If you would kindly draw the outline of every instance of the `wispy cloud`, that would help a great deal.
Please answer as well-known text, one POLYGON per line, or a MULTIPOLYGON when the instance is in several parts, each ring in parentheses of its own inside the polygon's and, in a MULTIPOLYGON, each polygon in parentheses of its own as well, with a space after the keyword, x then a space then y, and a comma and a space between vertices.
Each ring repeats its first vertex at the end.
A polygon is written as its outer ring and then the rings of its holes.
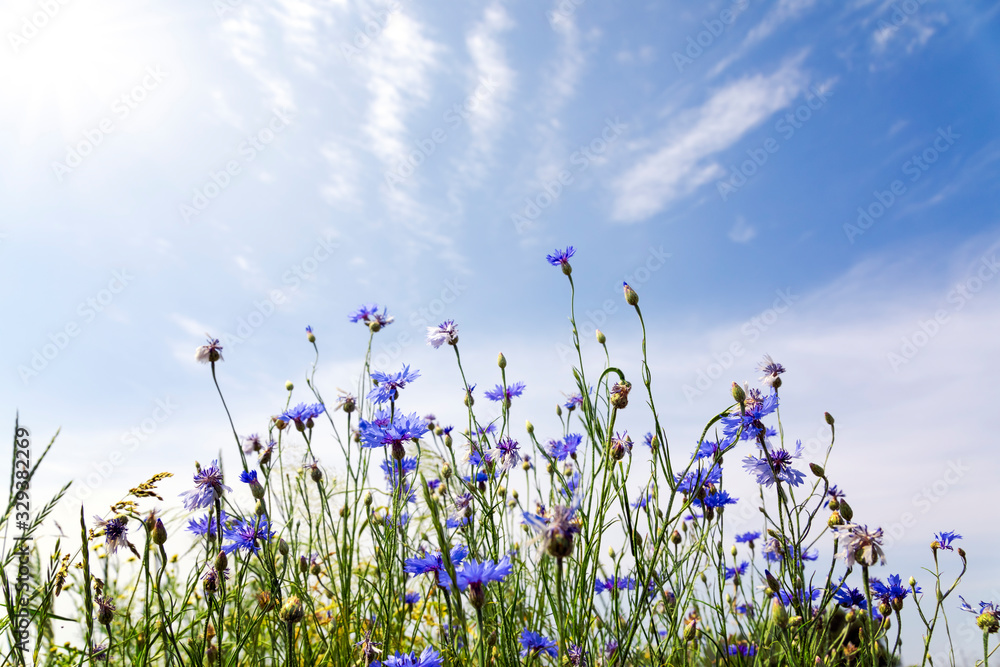
POLYGON ((735 243, 744 244, 749 242, 758 235, 756 228, 746 222, 744 216, 738 216, 733 226, 728 233, 728 238, 735 243))
POLYGON ((710 157, 733 145, 747 132, 790 103, 808 83, 808 78, 801 68, 802 54, 784 64, 772 74, 744 77, 716 91, 701 107, 682 112, 661 140, 659 149, 643 158, 612 183, 615 197, 612 214, 614 221, 635 222, 649 218, 706 182, 719 177, 725 170, 710 157))

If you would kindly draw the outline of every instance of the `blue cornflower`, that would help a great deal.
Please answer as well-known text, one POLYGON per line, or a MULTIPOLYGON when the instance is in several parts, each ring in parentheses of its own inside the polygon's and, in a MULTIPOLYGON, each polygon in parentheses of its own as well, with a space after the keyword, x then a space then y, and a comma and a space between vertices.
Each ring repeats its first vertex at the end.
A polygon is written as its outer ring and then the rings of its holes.
POLYGON ((127 517, 123 516, 118 516, 109 520, 103 520, 100 516, 95 516, 97 526, 104 529, 106 547, 111 554, 115 554, 119 547, 130 546, 127 537, 127 517))
POLYGON ((720 465, 716 464, 707 470, 702 469, 690 471, 682 478, 680 474, 676 475, 675 480, 677 483, 677 491, 686 495, 697 495, 699 491, 703 488, 707 490, 712 485, 716 485, 722 482, 722 471, 720 465))
MULTIPOLYGON (((870 579, 870 586, 874 594, 884 603, 889 604, 897 611, 901 609, 903 601, 911 591, 908 587, 904 586, 899 575, 890 575, 888 578, 888 585, 875 578, 870 579)), ((920 588, 915 586, 913 592, 920 593, 920 588)))
POLYGON ((808 602, 818 600, 822 593, 822 589, 814 588, 810 586, 809 590, 797 589, 792 592, 784 590, 779 592, 778 596, 784 606, 790 605, 795 601, 804 604, 808 602))
POLYGON ((793 561, 814 561, 818 559, 818 550, 801 552, 800 548, 794 545, 783 544, 773 537, 772 539, 767 541, 763 550, 763 554, 768 561, 773 562, 782 561, 785 557, 790 555, 793 561))
POLYGON ((952 531, 948 531, 946 532, 940 532, 935 534, 935 541, 931 543, 932 548, 936 548, 953 551, 954 549, 951 545, 952 542, 957 539, 962 539, 962 536, 952 531))
POLYGON ((348 317, 353 323, 361 322, 369 326, 375 321, 382 327, 386 326, 394 321, 394 317, 386 315, 386 310, 384 307, 381 314, 378 312, 379 306, 375 303, 364 305, 348 317))
POLYGON ((582 441, 582 434, 569 434, 560 440, 551 440, 549 443, 549 455, 558 460, 563 461, 567 458, 575 454, 577 449, 582 441))
POLYGON ((610 438, 609 446, 612 456, 615 460, 620 461, 624 458, 626 454, 632 455, 633 444, 632 440, 627 432, 616 432, 614 437, 610 438))
MULTIPOLYGON (((404 563, 404 571, 414 575, 429 573, 434 573, 436 577, 440 573, 445 571, 442 553, 438 552, 434 554, 424 553, 420 556, 409 557, 404 563)), ((467 547, 463 545, 458 545, 451 550, 450 557, 453 565, 457 567, 468 555, 469 551, 467 547)))
POLYGON ((404 365, 400 373, 390 374, 379 371, 371 372, 371 378, 377 385, 368 393, 368 399, 378 404, 396 400, 398 396, 398 390, 403 388, 409 383, 420 377, 419 371, 410 371, 409 365, 404 365))
POLYGON ((238 549, 244 549, 251 553, 257 553, 261 547, 260 542, 265 542, 274 537, 275 533, 269 530, 269 524, 267 519, 263 516, 243 520, 235 519, 229 527, 224 527, 224 538, 233 542, 224 546, 222 550, 227 553, 232 553, 238 549))
POLYGON ((742 576, 746 574, 747 569, 749 565, 749 561, 742 561, 738 566, 734 568, 726 567, 725 577, 726 581, 732 578, 738 574, 742 576))
POLYGON ((536 657, 543 653, 545 653, 552 657, 556 657, 558 644, 553 640, 547 638, 538 633, 524 629, 520 635, 519 640, 523 648, 520 654, 523 657, 536 657))
POLYGON ((731 497, 727 491, 712 491, 702 500, 696 497, 693 502, 698 505, 703 505, 707 508, 720 508, 726 505, 736 504, 738 499, 731 497))
POLYGON ((542 547, 550 555, 557 558, 563 558, 572 554, 574 537, 581 529, 580 523, 575 515, 582 501, 582 495, 576 494, 569 506, 556 505, 547 511, 541 505, 539 514, 523 513, 524 522, 542 536, 542 547))
POLYGON ((404 604, 409 605, 413 605, 420 601, 421 597, 419 593, 411 591, 407 591, 402 597, 401 600, 404 604))
POLYGON ((636 586, 636 581, 634 577, 610 577, 603 580, 598 578, 595 582, 595 593, 600 594, 606 591, 610 591, 614 592, 618 590, 635 590, 636 586))
MULTIPOLYGON (((401 449, 403 444, 410 440, 422 438, 429 431, 425 421, 414 413, 407 415, 397 414, 394 420, 390 422, 388 413, 381 409, 370 422, 361 419, 359 426, 362 447, 374 448, 386 446, 397 447, 401 449)), ((397 453, 394 449, 393 456, 397 453)))
POLYGON ((264 494, 264 490, 257 477, 257 471, 255 470, 250 471, 244 470, 240 475, 240 481, 249 485, 252 494, 254 498, 258 499, 262 498, 264 494))
POLYGON ((752 657, 756 655, 756 646, 753 644, 738 644, 734 645, 730 645, 728 651, 731 656, 739 655, 745 657, 752 657))
POLYGON ((753 542, 761 537, 761 533, 757 531, 751 531, 736 536, 735 540, 739 543, 749 543, 751 549, 753 547, 753 542))
POLYGON ((472 516, 455 516, 449 517, 446 521, 446 528, 451 529, 456 529, 471 523, 472 516))
POLYGON ((770 387, 774 385, 776 380, 780 374, 782 374, 787 371, 781 364, 773 361, 769 354, 765 354, 763 359, 758 366, 758 369, 765 374, 759 380, 764 384, 770 387))
POLYGON ((558 266, 567 264, 570 257, 572 257, 575 253, 574 247, 569 246, 564 250, 556 249, 553 254, 547 255, 547 259, 550 264, 554 266, 558 266))
POLYGON ((723 431, 728 441, 732 441, 739 432, 741 440, 755 440, 761 434, 766 434, 766 430, 761 420, 775 411, 778 406, 778 398, 776 393, 772 391, 767 397, 763 397, 758 390, 748 390, 746 394, 745 410, 742 414, 738 411, 733 412, 722 419, 723 431))
POLYGON ((714 457, 726 447, 715 441, 706 440, 700 443, 694 455, 695 459, 714 457))
POLYGON ((417 460, 414 456, 397 460, 382 460, 380 466, 387 480, 391 486, 396 486, 399 482, 398 477, 401 470, 404 477, 409 474, 415 472, 417 468, 417 460))
POLYGON ((579 471, 574 471, 572 475, 566 478, 566 482, 565 486, 562 490, 563 495, 568 498, 572 499, 579 489, 582 478, 579 471))
POLYGON ((962 601, 960 609, 977 615, 977 624, 984 632, 991 633, 996 633, 1000 623, 1000 605, 992 602, 987 602, 981 601, 979 611, 974 610, 965 600, 963 596, 958 596, 962 601))
POLYGON ((214 501, 221 498, 223 491, 232 493, 232 489, 222 483, 223 477, 217 460, 213 460, 212 465, 203 468, 194 475, 195 489, 178 494, 184 499, 185 509, 192 510, 211 507, 214 501))
MULTIPOLYGON (((471 559, 464 563, 461 571, 456 572, 458 590, 469 590, 469 599, 474 608, 481 609, 485 602, 485 586, 492 582, 500 582, 513 572, 513 568, 510 559, 506 556, 499 561, 488 560, 481 563, 471 559)), ((446 572, 439 572, 439 585, 446 588, 450 582, 450 578, 446 572)))
POLYGON ((777 481, 783 481, 793 486, 798 486, 805 481, 805 474, 791 467, 792 459, 801 458, 802 454, 802 443, 798 440, 795 452, 791 453, 783 449, 776 449, 770 452, 770 462, 766 456, 759 458, 747 455, 743 460, 745 470, 757 476, 757 483, 770 487, 777 481))
POLYGON ((652 432, 648 432, 644 435, 643 444, 652 451, 652 446, 653 440, 655 436, 652 432))
POLYGON ((295 423, 297 429, 301 431, 313 427, 312 420, 325 412, 325 407, 322 403, 309 404, 301 403, 296 406, 283 412, 278 418, 287 423, 295 423))
POLYGON ((498 385, 493 389, 485 392, 485 396, 490 400, 496 402, 504 401, 508 407, 512 398, 520 396, 523 392, 525 388, 525 383, 519 381, 508 385, 505 391, 502 385, 498 385))
MULTIPOLYGON (((200 519, 190 519, 187 529, 197 536, 204 536, 210 539, 214 538, 217 533, 217 521, 215 516, 207 514, 200 519)), ((223 526, 226 522, 226 514, 224 509, 221 512, 223 526)))
POLYGON ((867 601, 863 592, 856 588, 841 588, 834 593, 834 599, 839 605, 846 608, 853 607, 858 607, 861 609, 867 609, 867 601))
POLYGON ((488 451, 489 458, 496 462, 503 471, 507 471, 515 465, 520 462, 519 446, 518 442, 506 436, 498 442, 496 447, 488 451))
POLYGON ((380 663, 373 663, 371 667, 442 667, 442 659, 439 653, 433 647, 426 647, 418 658, 414 651, 403 655, 397 651, 395 655, 388 657, 380 663))
POLYGON ((653 499, 653 490, 648 489, 641 493, 631 505, 635 509, 646 508, 651 500, 653 499))

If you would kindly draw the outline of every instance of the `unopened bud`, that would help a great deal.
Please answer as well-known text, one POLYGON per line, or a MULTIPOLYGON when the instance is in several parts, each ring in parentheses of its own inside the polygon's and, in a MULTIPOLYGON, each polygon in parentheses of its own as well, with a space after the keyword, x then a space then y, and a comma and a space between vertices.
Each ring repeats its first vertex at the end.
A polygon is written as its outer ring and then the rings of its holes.
POLYGON ((609 547, 608 551, 609 557, 613 560, 615 559, 616 555, 616 553, 613 547, 609 547))
POLYGON ((556 408, 556 412, 557 416, 561 417, 562 413, 562 408, 561 406, 557 404, 556 408))
POLYGON ((627 282, 623 282, 623 286, 625 299, 628 304, 632 306, 637 306, 639 298, 637 293, 629 286, 627 282))
POLYGON ((810 463, 809 466, 812 473, 817 477, 821 478, 825 478, 825 471, 823 467, 815 463, 810 463))
POLYGON ((738 383, 734 382, 732 384, 732 395, 735 401, 740 405, 744 405, 746 397, 745 391, 738 383))
POLYGON ((531 421, 529 420, 530 421, 526 421, 526 430, 529 435, 534 433, 534 427, 531 421))
POLYGON ((372 493, 369 491, 365 493, 363 501, 365 508, 371 507, 373 502, 373 498, 372 493))
POLYGON ((167 539, 167 532, 161 519, 157 519, 151 532, 151 538, 154 544, 163 545, 167 539))
POLYGON ((287 557, 289 553, 289 548, 287 542, 283 538, 279 538, 278 543, 278 550, 281 556, 288 558, 287 557))
POLYGON ((605 334, 598 329, 597 328, 596 333, 597 342, 602 345, 605 345, 607 340, 605 334))
POLYGON ((824 415, 825 420, 828 425, 834 425, 835 421, 833 417, 829 412, 825 412, 824 415))
POLYGON ((279 618, 290 625, 294 624, 302 620, 304 616, 304 608, 299 596, 292 595, 283 604, 279 612, 279 618))
POLYGON ((450 465, 446 462, 442 464, 440 473, 442 478, 446 480, 452 476, 452 469, 450 465))
POLYGON ((266 508, 262 500, 258 499, 255 504, 255 514, 258 516, 264 516, 266 513, 266 508))
POLYGON ((299 567, 300 573, 304 574, 308 573, 309 569, 309 561, 305 555, 301 555, 299 559, 299 567))
POLYGON ((294 385, 292 381, 286 381, 285 386, 285 387, 287 391, 291 391, 294 389, 294 385))
POLYGON ((503 353, 499 353, 497 363, 499 368, 505 369, 507 365, 507 362, 503 353))
POLYGON ((738 553, 737 548, 734 544, 731 549, 731 554, 734 558, 736 557, 738 553))
POLYGON ((830 516, 827 523, 830 528, 844 524, 844 521, 838 511, 833 511, 830 516))
POLYGON ((839 500, 839 510, 840 514, 844 519, 845 521, 850 522, 852 521, 854 515, 853 510, 847 502, 846 500, 839 500))
POLYGON ((221 572, 227 569, 228 565, 228 559, 227 555, 224 551, 220 551, 218 555, 215 560, 215 567, 216 571, 221 572))
POLYGON ((778 597, 774 597, 772 604, 772 617, 779 628, 786 628, 788 624, 788 615, 786 610, 780 599, 778 597))

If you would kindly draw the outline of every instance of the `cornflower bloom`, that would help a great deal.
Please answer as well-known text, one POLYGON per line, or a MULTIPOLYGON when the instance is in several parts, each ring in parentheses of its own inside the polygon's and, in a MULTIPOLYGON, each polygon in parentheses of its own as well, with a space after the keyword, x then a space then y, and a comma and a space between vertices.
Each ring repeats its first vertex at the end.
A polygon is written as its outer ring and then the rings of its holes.
POLYGON ((410 371, 408 364, 404 366, 399 373, 392 374, 376 371, 371 373, 371 378, 377 385, 368 393, 368 399, 378 404, 396 400, 398 396, 398 390, 403 388, 409 383, 420 377, 419 371, 410 371))
POLYGON ((842 607, 848 608, 853 607, 857 607, 861 609, 867 609, 867 601, 863 592, 856 588, 841 588, 834 593, 834 600, 842 607))
POLYGON ((749 547, 753 549, 755 540, 760 539, 761 533, 757 531, 751 531, 736 536, 735 540, 739 543, 748 543, 749 547))
POLYGON ((547 255, 546 259, 552 266, 564 266, 568 264, 568 260, 575 254, 575 248, 569 245, 565 250, 556 249, 553 254, 547 255))
POLYGON ((580 393, 569 396, 567 400, 563 405, 566 410, 571 412, 578 407, 582 407, 583 403, 583 397, 580 393))
POLYGON ((802 443, 798 440, 795 452, 791 453, 783 449, 776 449, 771 451, 769 460, 767 456, 761 457, 746 456, 743 460, 745 470, 757 476, 757 483, 770 487, 777 481, 783 481, 793 486, 798 486, 805 481, 805 474, 791 467, 792 459, 801 458, 802 454, 802 443))
POLYGON ((362 447, 373 448, 386 446, 391 448, 393 458, 402 459, 406 453, 402 445, 407 442, 417 440, 422 437, 429 431, 424 420, 413 413, 407 415, 397 414, 394 420, 390 422, 388 414, 385 410, 377 412, 372 422, 360 421, 359 428, 362 447))
POLYGON ((523 648, 520 654, 523 657, 536 657, 543 653, 545 653, 552 657, 556 657, 558 644, 553 640, 547 638, 538 633, 524 629, 519 637, 519 640, 523 648))
POLYGON ((218 339, 214 339, 208 336, 208 343, 196 349, 196 361, 203 363, 210 363, 214 364, 215 361, 224 360, 221 354, 222 347, 218 339))
POLYGON ((1000 606, 992 602, 979 602, 980 610, 976 611, 968 604, 962 596, 959 596, 962 601, 960 609, 977 615, 976 623, 978 627, 988 634, 996 634, 1000 629, 1000 606))
POLYGON ((494 389, 485 392, 485 396, 490 400, 496 402, 503 402, 509 409, 512 398, 521 396, 525 388, 525 383, 518 381, 507 386, 506 391, 503 386, 498 384, 494 389))
MULTIPOLYGON (((456 573, 458 589, 463 591, 469 589, 469 599, 474 608, 481 609, 485 603, 485 586, 492 582, 500 582, 512 573, 513 569, 510 559, 506 556, 499 561, 488 560, 481 563, 470 559, 463 564, 462 570, 456 573)), ((439 577, 439 585, 446 588, 450 582, 447 572, 440 572, 439 577)))
POLYGON ((257 479, 257 470, 248 471, 244 470, 240 475, 240 480, 249 485, 252 496, 256 499, 260 499, 263 498, 265 491, 263 487, 257 479))
POLYGON ((652 451, 653 445, 653 441, 655 437, 652 432, 647 432, 643 439, 643 444, 652 451))
POLYGON ((723 431, 727 441, 732 441, 738 433, 741 440, 756 440, 760 434, 766 434, 766 429, 761 420, 775 411, 778 406, 778 398, 776 393, 772 391, 766 398, 759 398, 760 392, 750 389, 746 394, 744 410, 731 413, 722 419, 723 431))
POLYGON ((722 475, 722 469, 717 463, 710 468, 694 470, 690 471, 682 477, 679 473, 674 477, 677 484, 677 491, 686 495, 693 496, 699 495, 701 491, 709 492, 716 485, 721 483, 722 475))
POLYGON ((886 561, 882 547, 883 531, 879 528, 870 532, 867 527, 856 524, 845 524, 832 527, 836 535, 841 541, 843 549, 835 555, 839 558, 844 558, 847 567, 851 567, 858 562, 864 565, 873 565, 879 562, 884 565, 886 561))
POLYGON ((325 412, 325 407, 322 403, 309 404, 301 403, 279 415, 278 418, 286 423, 294 423, 298 431, 303 431, 314 426, 313 419, 317 417, 325 412))
POLYGON ((439 653, 432 647, 428 646, 423 651, 419 657, 413 652, 403 654, 398 652, 393 656, 389 656, 379 664, 373 664, 372 667, 442 667, 442 659, 439 653))
POLYGON ((765 354, 763 359, 758 365, 758 370, 765 374, 759 380, 767 386, 773 387, 778 376, 787 371, 782 365, 773 361, 770 355, 765 354))
POLYGON ((635 509, 643 509, 647 507, 649 503, 653 498, 653 493, 652 489, 647 489, 639 495, 635 501, 630 505, 635 509))
MULTIPOLYGON (((446 571, 442 554, 438 552, 434 554, 423 553, 423 555, 407 558, 404 563, 404 571, 413 575, 433 573, 437 579, 441 573, 446 571)), ((459 565, 468 555, 469 551, 467 547, 463 545, 459 545, 451 549, 450 558, 453 566, 459 565)))
POLYGON ((741 644, 730 645, 728 651, 730 656, 754 657, 756 654, 756 646, 753 644, 745 644, 741 643, 741 644))
POLYGON ((127 537, 127 518, 124 516, 118 516, 108 520, 104 520, 98 516, 94 516, 95 520, 98 526, 104 530, 106 548, 112 554, 116 553, 117 549, 120 547, 130 546, 127 537))
MULTIPOLYGON (((887 604, 897 611, 901 610, 904 600, 911 591, 908 587, 902 585, 901 578, 899 575, 890 575, 888 578, 888 585, 875 578, 870 579, 870 587, 873 593, 883 604, 887 604)), ((920 587, 914 586, 914 593, 921 593, 920 587)))
POLYGON ((633 442, 626 432, 622 433, 616 433, 614 437, 610 440, 610 448, 612 456, 615 460, 622 460, 626 454, 630 455, 633 447, 633 442))
POLYGON ((248 454, 255 451, 259 451, 264 447, 258 434, 255 433, 243 438, 244 441, 243 448, 244 453, 248 454))
MULTIPOLYGON (((217 535, 217 518, 211 514, 207 514, 200 519, 190 519, 187 529, 197 536, 204 536, 211 540, 217 535)), ((221 510, 222 523, 226 524, 226 515, 225 510, 221 510)))
POLYGON ((499 465, 502 471, 510 470, 513 466, 520 462, 519 446, 518 442, 506 436, 498 442, 496 447, 488 451, 489 457, 499 465))
POLYGON ((707 494, 704 499, 694 498, 693 503, 697 505, 704 505, 704 507, 714 509, 737 503, 738 499, 731 497, 727 491, 716 490, 707 494))
POLYGON ((195 489, 178 494, 184 499, 185 508, 189 510, 211 507, 214 501, 222 497, 223 491, 232 493, 232 489, 222 483, 223 477, 217 460, 213 460, 212 464, 195 473, 194 477, 195 489))
POLYGON ((721 453, 725 446, 715 441, 711 441, 705 440, 698 445, 698 448, 694 454, 693 458, 697 459, 710 458, 710 457, 714 459, 717 454, 721 453))
POLYGON ((935 539, 931 545, 932 549, 938 549, 954 551, 954 547, 950 546, 952 542, 957 539, 962 539, 962 536, 952 531, 947 531, 945 532, 940 532, 935 534, 935 539))
POLYGON ((257 553, 261 547, 260 543, 268 541, 276 534, 269 530, 269 524, 266 517, 261 516, 243 520, 235 519, 229 527, 224 528, 224 538, 233 543, 223 546, 222 550, 229 555, 238 549, 244 549, 249 553, 257 553))
POLYGON ((625 380, 621 380, 613 385, 611 389, 611 393, 609 401, 612 407, 619 409, 623 409, 627 407, 628 403, 628 397, 632 387, 631 383, 625 380))
POLYGON ((436 327, 428 327, 427 332, 427 343, 436 349, 446 343, 453 346, 457 345, 459 339, 457 326, 453 320, 446 320, 436 327))
POLYGON ((606 579, 597 579, 594 586, 595 594, 600 594, 606 591, 610 591, 615 592, 619 590, 635 590, 636 586, 636 582, 634 577, 610 577, 606 579))
POLYGON ((361 322, 368 326, 375 322, 381 327, 386 326, 394 321, 394 317, 386 315, 386 310, 384 307, 381 314, 378 312, 379 306, 375 303, 364 305, 348 317, 350 321, 356 323, 361 322))
POLYGON ((583 436, 580 434, 567 434, 562 440, 551 440, 549 443, 549 455, 558 460, 563 461, 568 457, 575 455, 577 449, 581 443, 583 436))
POLYGON ((731 579, 737 575, 745 575, 749 565, 749 561, 742 561, 738 566, 734 568, 726 567, 725 575, 725 579, 727 580, 731 579))
POLYGON ((523 512, 524 522, 532 528, 541 537, 543 549, 552 556, 559 559, 569 556, 573 551, 573 538, 581 529, 579 521, 575 515, 580 505, 582 496, 577 493, 569 506, 556 505, 546 512, 544 516, 523 512))
POLYGON ((97 609, 97 618, 100 624, 108 626, 113 619, 114 613, 116 606, 114 602, 111 598, 99 594, 94 597, 97 609))

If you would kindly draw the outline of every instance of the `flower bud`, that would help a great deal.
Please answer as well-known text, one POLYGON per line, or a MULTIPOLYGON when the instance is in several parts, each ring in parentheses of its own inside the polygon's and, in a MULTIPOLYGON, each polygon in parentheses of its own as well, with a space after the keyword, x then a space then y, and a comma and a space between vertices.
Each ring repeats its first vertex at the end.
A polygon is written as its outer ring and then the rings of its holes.
POLYGON ((609 557, 613 560, 615 559, 616 555, 616 553, 613 547, 609 547, 608 552, 609 557))
POLYGON ((323 478, 323 472, 318 466, 311 469, 310 474, 311 479, 318 484, 323 478))
POLYGON ((775 389, 777 389, 781 387, 783 383, 782 379, 779 377, 774 377, 771 381, 771 386, 775 389))
POLYGON ((534 427, 531 421, 529 420, 530 421, 526 421, 526 430, 529 435, 533 434, 534 432, 534 427))
POLYGON ((679 531, 674 530, 670 536, 670 540, 674 545, 678 545, 682 542, 682 537, 679 531))
POLYGON ((507 365, 507 362, 503 353, 499 353, 497 362, 499 369, 505 369, 507 365))
POLYGON ((602 345, 605 345, 607 340, 605 334, 598 329, 597 328, 596 333, 597 342, 602 345))
POLYGON ((731 549, 731 554, 734 558, 736 557, 738 553, 736 545, 733 545, 731 549))
POLYGON ((786 610, 780 599, 776 595, 772 602, 772 617, 779 628, 786 628, 788 624, 788 615, 786 610))
POLYGON ((299 562, 299 569, 300 573, 305 574, 309 571, 309 561, 305 555, 300 555, 299 562))
POLYGON ((293 391, 294 387, 294 385, 292 381, 286 381, 285 386, 286 390, 289 391, 293 391))
POLYGON ((151 538, 154 544, 163 545, 167 539, 167 532, 161 519, 157 518, 155 522, 154 526, 151 532, 151 538))
POLYGON ((842 525, 845 523, 839 512, 835 511, 831 513, 827 523, 829 527, 832 528, 836 526, 842 525))
POLYGON ((368 323, 369 328, 372 333, 377 333, 381 328, 381 324, 377 320, 373 320, 368 323))
POLYGON ((879 613, 884 617, 889 616, 892 612, 892 606, 885 602, 881 602, 878 607, 879 613))
POLYGON ((450 449, 451 448, 453 444, 453 439, 449 432, 448 434, 445 434, 444 441, 445 446, 450 449))
POLYGON ((280 555, 286 559, 289 554, 289 548, 287 542, 283 538, 279 538, 278 543, 278 550, 280 555))
POLYGON ((264 516, 266 513, 266 508, 262 500, 258 499, 255 504, 255 514, 258 516, 264 516))
POLYGON ((452 475, 452 470, 450 465, 446 462, 442 464, 440 473, 442 478, 446 480, 450 479, 452 475))
POLYGON ((781 589, 781 587, 779 583, 775 577, 769 571, 765 569, 765 577, 769 587, 775 593, 781 589))
POLYGON ((283 604, 279 612, 279 618, 290 625, 294 624, 302 620, 304 616, 304 607, 299 597, 295 595, 291 595, 283 604))
POLYGON ((825 412, 824 415, 825 420, 828 425, 834 425, 835 421, 833 417, 829 412, 825 412))
POLYGON ((623 282, 623 286, 625 299, 628 304, 632 306, 637 306, 639 298, 637 293, 629 286, 627 282, 623 282))
POLYGON ((556 413, 558 417, 561 417, 562 415, 562 408, 561 406, 557 404, 556 409, 556 413))
POLYGON ((731 387, 732 395, 737 404, 741 405, 745 405, 746 396, 745 391, 737 382, 733 382, 731 387))
POLYGON ((847 502, 846 500, 839 500, 839 510, 840 514, 844 519, 845 521, 850 522, 852 521, 854 515, 853 510, 847 502))
POLYGON ((823 467, 815 463, 810 463, 809 466, 812 473, 817 477, 821 478, 825 478, 825 471, 823 467))
POLYGON ((803 620, 802 616, 798 615, 789 618, 789 626, 794 628, 802 624, 803 620))
POLYGON ((363 501, 365 507, 370 508, 373 502, 373 497, 371 492, 367 491, 364 496, 363 501))
POLYGON ((987 634, 996 634, 1000 628, 1000 621, 995 614, 987 612, 978 616, 976 620, 977 626, 987 634))

